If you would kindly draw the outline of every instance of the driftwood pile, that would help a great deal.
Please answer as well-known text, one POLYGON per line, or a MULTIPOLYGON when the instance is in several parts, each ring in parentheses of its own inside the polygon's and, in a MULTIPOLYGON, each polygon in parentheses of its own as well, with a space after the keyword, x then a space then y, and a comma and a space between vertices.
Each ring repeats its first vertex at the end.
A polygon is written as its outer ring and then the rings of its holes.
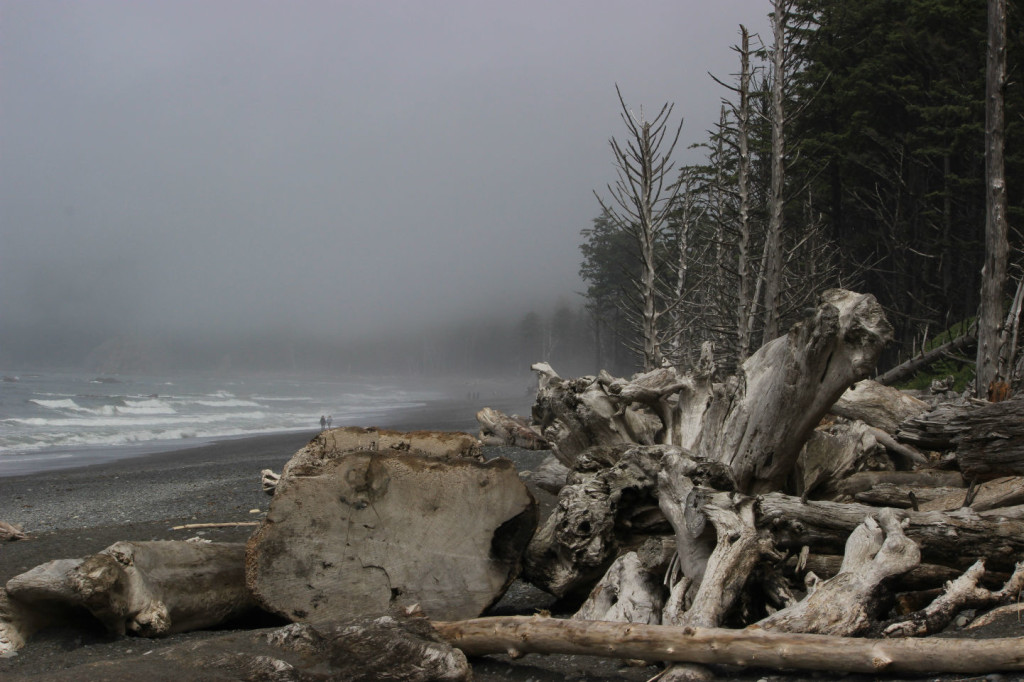
MULTIPOLYGON (((836 289, 787 334, 754 353, 732 377, 718 376, 710 347, 691 375, 668 366, 624 380, 606 374, 564 380, 547 364, 534 365, 540 384, 531 422, 483 409, 479 419, 485 440, 553 452, 532 480, 559 497, 551 516, 538 525, 536 503, 508 461, 480 462, 478 441, 466 434, 398 433, 367 429, 335 429, 319 435, 277 474, 264 471, 263 486, 273 497, 267 517, 245 546, 122 542, 90 558, 52 562, 11 580, 0 594, 0 653, 21 647, 33 631, 70 608, 85 609, 112 631, 155 636, 221 622, 258 608, 295 624, 239 639, 222 636, 197 655, 250 671, 269 665, 278 672, 345 663, 380 679, 387 668, 404 679, 469 679, 465 654, 555 652, 674 662, 663 679, 699 679, 709 664, 885 673, 986 672, 1024 669, 1023 639, 915 639, 1018 602, 1024 580, 1024 399, 995 404, 964 399, 936 406, 935 396, 911 396, 868 379, 892 331, 874 298, 836 289), (576 606, 574 617, 479 618, 518 576, 576 606)), ((166 660, 192 656, 170 649, 166 660)))
MULTIPOLYGON (((554 513, 541 526, 526 552, 525 578, 556 595, 583 603, 572 622, 539 623, 504 621, 442 630, 465 640, 467 651, 497 650, 513 630, 523 651, 583 651, 576 635, 584 619, 681 628, 717 642, 716 655, 683 649, 680 631, 649 636, 670 638, 669 650, 618 646, 640 631, 608 625, 585 653, 617 651, 624 657, 700 662, 753 663, 730 647, 740 640, 764 647, 767 632, 834 636, 828 661, 816 659, 819 641, 787 635, 771 645, 785 647, 785 660, 760 658, 756 664, 831 670, 990 672, 1008 664, 966 655, 977 644, 945 639, 941 645, 889 646, 875 661, 859 652, 882 651, 873 645, 855 646, 849 638, 922 636, 944 630, 954 619, 1017 602, 1024 579, 1024 522, 1024 400, 994 404, 965 399, 933 409, 933 396, 915 397, 867 379, 891 331, 877 303, 869 296, 831 290, 814 313, 749 358, 734 377, 718 377, 708 348, 696 373, 685 376, 669 366, 623 380, 604 374, 565 380, 544 363, 533 366, 541 379, 533 423, 551 445, 554 459, 568 471, 554 513), (912 653, 941 648, 943 657, 912 653)), ((1004 661, 1013 659, 1024 640, 1003 641, 1004 661)))

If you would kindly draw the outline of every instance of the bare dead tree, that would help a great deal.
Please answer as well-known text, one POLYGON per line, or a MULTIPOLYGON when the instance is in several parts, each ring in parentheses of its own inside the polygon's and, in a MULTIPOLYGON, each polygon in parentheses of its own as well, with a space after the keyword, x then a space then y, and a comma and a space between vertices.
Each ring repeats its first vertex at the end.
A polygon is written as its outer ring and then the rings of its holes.
POLYGON ((679 123, 672 138, 667 138, 671 131, 668 125, 674 105, 666 103, 652 120, 646 120, 642 110, 636 116, 626 104, 617 85, 616 90, 622 110, 621 117, 630 132, 624 148, 614 137, 609 141, 614 155, 618 180, 607 188, 612 200, 606 203, 595 190, 598 201, 617 228, 632 236, 635 241, 641 268, 639 278, 634 284, 641 355, 645 371, 662 365, 664 338, 661 320, 669 310, 659 295, 658 248, 675 206, 681 184, 670 159, 681 133, 683 121, 679 123))
POLYGON ((1003 349, 1006 344, 1006 331, 1003 325, 1002 300, 1007 278, 1008 244, 1007 202, 1004 160, 1004 92, 1006 85, 1006 0, 988 0, 988 44, 986 74, 986 214, 985 237, 986 252, 983 268, 979 311, 976 377, 976 391, 979 396, 987 395, 992 384, 1007 380, 1008 371, 1004 366, 1003 349))

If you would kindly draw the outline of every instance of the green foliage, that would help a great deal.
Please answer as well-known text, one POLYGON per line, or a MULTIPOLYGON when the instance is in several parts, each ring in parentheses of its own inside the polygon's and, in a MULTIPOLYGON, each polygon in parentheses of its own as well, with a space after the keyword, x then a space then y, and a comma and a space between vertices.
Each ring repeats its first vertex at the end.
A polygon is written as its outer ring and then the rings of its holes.
MULTIPOLYGON (((959 361, 952 357, 943 359, 916 373, 911 379, 896 385, 897 388, 908 390, 927 390, 934 380, 941 380, 950 376, 954 379, 952 390, 961 393, 974 382, 975 370, 973 363, 969 361, 959 361)), ((928 352, 950 342, 966 333, 975 324, 976 318, 972 317, 957 324, 945 330, 925 344, 922 352, 928 352)))

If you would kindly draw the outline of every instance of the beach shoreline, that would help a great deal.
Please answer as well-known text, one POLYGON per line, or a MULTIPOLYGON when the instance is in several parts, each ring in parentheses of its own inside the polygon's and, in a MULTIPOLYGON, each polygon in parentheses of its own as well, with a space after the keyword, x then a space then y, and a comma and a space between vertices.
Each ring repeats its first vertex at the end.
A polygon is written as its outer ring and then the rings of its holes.
MULTIPOLYGON (((0 456, 0 480, 11 477, 21 477, 98 466, 118 466, 117 462, 126 462, 164 456, 172 453, 227 444, 237 441, 259 441, 315 433, 318 415, 310 415, 310 429, 269 430, 264 432, 227 436, 213 436, 174 440, 153 440, 128 445, 106 446, 87 446, 45 451, 29 451, 0 456)), ((425 401, 412 406, 396 408, 365 423, 337 423, 333 426, 371 426, 401 430, 431 430, 458 431, 475 434, 479 430, 475 415, 481 406, 469 400, 445 398, 425 401)), ((508 413, 529 413, 529 399, 522 396, 494 396, 487 405, 508 413)))
MULTIPOLYGON (((0 544, 0 583, 52 559, 85 557, 120 541, 181 540, 196 538, 218 542, 245 542, 268 509, 271 498, 261 491, 260 471, 266 467, 279 472, 292 455, 318 434, 313 431, 225 439, 205 444, 71 468, 0 477, 0 520, 22 525, 31 539, 0 544), (236 523, 240 525, 211 528, 174 528, 202 523, 236 523)), ((183 641, 193 641, 211 635, 203 630, 155 640, 106 635, 98 625, 96 629, 54 628, 41 632, 13 658, 0 658, 0 679, 47 679, 65 669, 97 661, 116 661, 144 675, 145 665, 138 653, 183 641)), ((620 661, 590 657, 550 656, 517 662, 507 657, 484 657, 473 662, 475 680, 527 680, 600 679, 647 680, 651 675, 651 667, 624 668, 620 661)), ((475 430, 475 409, 465 401, 439 401, 395 413, 374 425, 399 430, 475 430)), ((492 614, 527 615, 554 607, 554 598, 517 579, 492 614)), ((502 447, 484 447, 484 456, 510 458, 521 471, 535 469, 549 453, 502 447)), ((545 516, 557 499, 529 484, 545 516)), ((490 401, 494 405, 511 407, 513 401, 490 401)))

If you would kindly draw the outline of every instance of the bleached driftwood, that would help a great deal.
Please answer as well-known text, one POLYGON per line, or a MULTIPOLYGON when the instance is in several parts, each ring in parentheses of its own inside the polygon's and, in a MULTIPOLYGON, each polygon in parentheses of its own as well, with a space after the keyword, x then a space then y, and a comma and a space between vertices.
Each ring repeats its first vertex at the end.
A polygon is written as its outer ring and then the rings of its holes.
POLYGON ((569 467, 577 454, 591 446, 628 443, 677 445, 690 450, 695 457, 722 463, 732 469, 740 492, 759 492, 782 487, 807 436, 839 396, 853 383, 868 376, 892 330, 875 298, 842 290, 825 291, 814 314, 795 324, 787 335, 769 342, 743 363, 736 376, 721 384, 711 384, 709 371, 690 377, 679 375, 674 368, 660 368, 624 382, 604 375, 571 380, 561 379, 546 363, 533 366, 540 379, 535 413, 557 456, 569 467))
POLYGON ((846 546, 843 562, 837 575, 819 584, 811 584, 808 595, 804 599, 761 620, 754 627, 769 630, 847 636, 857 635, 867 630, 880 611, 877 595, 881 581, 907 572, 920 562, 920 552, 916 544, 904 535, 900 520, 893 510, 883 509, 878 512, 878 519, 869 516, 850 533, 846 546))
POLYGON ((925 502, 919 506, 919 511, 951 511, 967 505, 978 512, 1017 505, 1024 503, 1024 477, 1014 476, 986 481, 969 490, 954 490, 925 502))
POLYGON ((375 428, 343 427, 322 431, 289 459, 282 472, 281 477, 287 479, 314 473, 353 451, 408 452, 443 459, 468 459, 481 460, 479 440, 468 434, 459 432, 425 431, 404 432, 375 428))
POLYGON ((504 653, 578 654, 630 659, 737 665, 760 668, 811 670, 889 675, 896 673, 989 673, 1024 670, 1024 660, 1020 655, 1023 638, 954 640, 912 638, 883 640, 808 634, 780 633, 754 629, 737 630, 578 621, 539 617, 514 616, 476 619, 458 622, 433 622, 433 627, 444 639, 470 656, 504 653))
POLYGON ((965 609, 986 609, 1007 604, 1011 600, 1018 599, 1024 584, 1024 563, 1019 563, 1011 577, 999 591, 991 591, 980 586, 978 582, 984 573, 984 561, 978 561, 961 576, 947 585, 944 593, 925 608, 891 622, 881 624, 874 629, 884 637, 895 637, 921 636, 939 632, 948 625, 959 612, 965 609))
POLYGON ((868 457, 880 447, 869 426, 861 422, 834 424, 828 427, 819 427, 810 434, 796 462, 795 473, 797 493, 806 496, 832 493, 835 485, 863 466, 868 457))
POLYGON ((865 378, 844 392, 830 409, 833 414, 852 420, 857 420, 880 429, 889 434, 895 434, 901 423, 931 410, 928 404, 899 390, 865 378))
MULTIPOLYGON (((577 457, 574 470, 561 490, 556 508, 531 540, 525 556, 524 577, 533 584, 557 596, 586 596, 618 555, 623 539, 636 533, 648 517, 646 510, 658 511, 654 491, 660 460, 670 446, 620 446, 589 449, 577 457)), ((658 512, 656 521, 665 523, 658 512)))
MULTIPOLYGON (((981 516, 969 508, 951 512, 915 512, 911 510, 893 510, 894 515, 907 522, 902 532, 919 546, 924 561, 960 568, 965 568, 980 558, 985 559, 987 565, 997 570, 1010 571, 1024 554, 1024 522, 1014 519, 981 516)), ((805 545, 817 552, 830 553, 844 545, 849 534, 866 518, 879 512, 878 508, 860 504, 819 501, 804 502, 799 498, 778 493, 769 493, 758 498, 758 523, 772 530, 778 547, 798 550, 805 545)))
POLYGON ((270 469, 263 469, 261 472, 261 479, 262 491, 272 497, 276 491, 277 486, 280 480, 280 475, 275 473, 270 469))
POLYGON ((544 437, 523 418, 507 415, 490 407, 486 407, 477 412, 476 418, 480 426, 479 438, 484 444, 517 447, 530 450, 548 450, 550 446, 544 437))
POLYGON ((309 465, 294 459, 287 465, 262 526, 250 537, 246 557, 246 582, 263 608, 291 620, 318 622, 387 613, 391 608, 419 603, 423 611, 436 617, 476 616, 500 597, 517 574, 521 554, 536 525, 536 504, 509 460, 499 459, 486 463, 464 458, 445 459, 391 450, 376 452, 333 453, 329 459, 309 465))
POLYGON ((835 485, 838 494, 852 496, 876 486, 886 484, 916 488, 932 488, 941 487, 962 488, 967 487, 962 476, 958 471, 924 470, 917 471, 874 471, 854 473, 835 485))
POLYGON ((24 532, 21 526, 12 524, 2 521, 0 521, 0 542, 7 541, 12 541, 28 539, 28 534, 24 532))
POLYGON ((551 454, 533 471, 521 472, 520 476, 525 476, 538 487, 554 495, 558 495, 561 490, 566 484, 567 478, 571 470, 551 454))
POLYGON ((653 573, 645 567, 637 553, 630 551, 615 560, 580 608, 571 618, 590 622, 595 620, 653 624, 660 624, 663 604, 661 576, 653 573))
POLYGON ((155 541, 151 542, 118 542, 97 554, 81 559, 54 560, 8 580, 5 590, 12 599, 23 604, 85 608, 116 635, 130 632, 144 636, 157 637, 216 625, 253 609, 255 604, 245 587, 243 569, 244 545, 239 543, 192 543, 180 541, 155 541))

